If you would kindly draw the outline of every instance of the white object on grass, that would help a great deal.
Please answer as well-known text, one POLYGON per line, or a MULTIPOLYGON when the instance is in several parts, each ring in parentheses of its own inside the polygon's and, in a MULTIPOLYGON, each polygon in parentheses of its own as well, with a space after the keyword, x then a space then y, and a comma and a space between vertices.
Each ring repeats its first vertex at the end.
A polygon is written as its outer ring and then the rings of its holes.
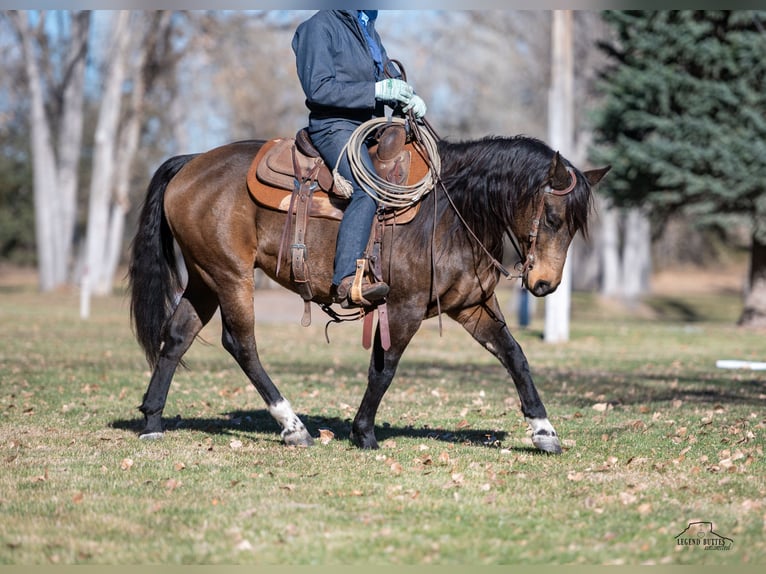
POLYGON ((739 369, 762 370, 766 370, 766 362, 760 362, 737 360, 716 360, 716 368, 729 369, 739 369))

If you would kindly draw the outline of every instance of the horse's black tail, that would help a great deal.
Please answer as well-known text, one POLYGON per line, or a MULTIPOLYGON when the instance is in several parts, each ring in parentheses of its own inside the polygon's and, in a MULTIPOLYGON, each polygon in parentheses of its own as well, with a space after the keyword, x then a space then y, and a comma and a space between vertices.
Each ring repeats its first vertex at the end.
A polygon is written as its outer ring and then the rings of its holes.
POLYGON ((165 191, 170 181, 195 155, 183 155, 168 159, 156 171, 150 182, 141 212, 137 231, 131 246, 128 277, 131 296, 130 307, 132 326, 137 339, 144 351, 149 364, 153 369, 159 359, 162 334, 164 325, 176 306, 176 293, 181 287, 181 281, 175 259, 173 236, 164 214, 163 203, 165 191))

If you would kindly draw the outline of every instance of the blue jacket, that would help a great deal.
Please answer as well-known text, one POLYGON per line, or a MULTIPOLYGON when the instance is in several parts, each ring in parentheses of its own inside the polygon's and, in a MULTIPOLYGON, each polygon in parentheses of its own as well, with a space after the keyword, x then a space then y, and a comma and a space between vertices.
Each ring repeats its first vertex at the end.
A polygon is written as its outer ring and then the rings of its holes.
MULTIPOLYGON (((322 123, 322 120, 344 119, 360 124, 374 117, 379 117, 384 115, 383 104, 375 99, 374 83, 385 76, 379 71, 370 53, 358 20, 356 11, 333 10, 320 11, 298 26, 292 41, 292 48, 296 56, 297 74, 305 94, 311 124, 322 123)), ((372 20, 368 26, 381 48, 384 62, 388 59, 372 20)))

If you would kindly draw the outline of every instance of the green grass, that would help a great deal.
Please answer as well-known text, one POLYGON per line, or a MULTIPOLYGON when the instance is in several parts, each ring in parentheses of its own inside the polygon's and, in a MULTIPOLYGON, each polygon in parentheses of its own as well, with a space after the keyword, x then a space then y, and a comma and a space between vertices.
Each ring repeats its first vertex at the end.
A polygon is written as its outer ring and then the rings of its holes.
POLYGON ((284 447, 258 395, 220 345, 216 318, 187 355, 189 369, 177 372, 165 412, 167 432, 161 442, 138 441, 139 403, 150 375, 129 327, 126 299, 122 296, 95 301, 91 320, 79 321, 76 294, 36 295, 30 287, 0 287, 0 564, 153 563, 366 564, 752 564, 766 561, 766 466, 763 453, 766 395, 766 373, 716 370, 716 358, 766 360, 764 335, 734 328, 739 301, 728 296, 656 297, 646 302, 652 314, 630 313, 587 294, 574 297, 571 343, 551 346, 540 341, 540 317, 528 329, 515 331, 529 358, 536 383, 566 449, 562 457, 547 456, 532 450, 515 391, 500 365, 446 318, 442 337, 435 321, 426 322, 409 348, 377 417, 380 451, 359 451, 347 442, 350 422, 364 390, 368 355, 360 346, 360 324, 331 325, 329 346, 324 340, 322 314, 316 309, 312 328, 299 327, 300 299, 295 295, 295 322, 257 324, 260 354, 270 374, 316 436, 325 428, 336 438, 309 449, 284 447), (713 521, 716 532, 735 540, 729 553, 677 546, 675 538, 692 521, 713 521))

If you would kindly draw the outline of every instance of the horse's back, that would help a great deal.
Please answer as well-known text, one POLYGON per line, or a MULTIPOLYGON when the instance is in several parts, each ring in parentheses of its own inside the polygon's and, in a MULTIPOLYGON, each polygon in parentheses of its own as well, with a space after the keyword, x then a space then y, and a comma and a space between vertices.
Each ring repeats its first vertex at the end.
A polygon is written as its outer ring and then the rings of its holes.
POLYGON ((246 177, 250 164, 264 142, 259 140, 251 140, 226 144, 199 155, 187 163, 170 182, 165 193, 164 208, 169 225, 187 260, 187 264, 196 262, 204 267, 224 256, 231 261, 236 261, 229 256, 236 255, 242 262, 241 267, 252 265, 253 253, 256 241, 254 224, 255 207, 249 198, 246 185, 246 177))

